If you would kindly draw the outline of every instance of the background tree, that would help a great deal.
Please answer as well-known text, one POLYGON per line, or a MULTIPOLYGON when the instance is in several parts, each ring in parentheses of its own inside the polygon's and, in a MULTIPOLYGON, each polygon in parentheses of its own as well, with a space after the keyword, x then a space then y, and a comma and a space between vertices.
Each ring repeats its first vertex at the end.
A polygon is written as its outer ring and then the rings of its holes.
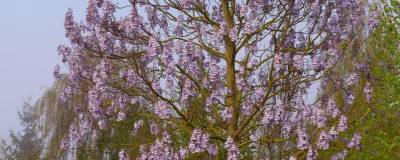
POLYGON ((400 84, 399 70, 400 54, 400 35, 399 31, 400 23, 400 4, 398 0, 393 0, 385 2, 383 15, 379 25, 374 31, 368 40, 366 52, 363 57, 363 61, 369 64, 371 72, 370 77, 374 97, 371 105, 357 105, 359 112, 363 114, 363 119, 358 121, 358 125, 363 131, 364 135, 361 141, 361 146, 360 150, 349 154, 349 159, 399 159, 400 155, 398 151, 400 150, 400 123, 398 123, 400 119, 399 112, 400 114, 399 98, 400 94, 399 90, 400 84))
MULTIPOLYGON (((145 159, 240 159, 289 159, 316 159, 320 151, 324 157, 345 158, 348 149, 357 148, 360 138, 360 133, 354 130, 349 133, 344 134, 348 127, 348 116, 360 99, 370 98, 370 91, 354 86, 362 79, 355 66, 343 75, 334 73, 335 65, 347 57, 365 48, 364 42, 369 32, 377 22, 366 1, 352 0, 328 1, 291 1, 273 0, 237 1, 233 0, 207 1, 166 0, 162 1, 132 0, 125 4, 118 5, 108 0, 89 0, 86 19, 83 23, 74 22, 72 10, 68 11, 65 18, 66 37, 71 41, 70 46, 61 45, 58 51, 70 69, 66 87, 60 99, 75 112, 68 133, 60 145, 65 149, 69 149, 84 146, 89 138, 96 140, 117 135, 119 129, 115 122, 130 122, 135 130, 128 134, 140 141, 140 145, 114 141, 107 144, 117 143, 122 149, 118 155, 120 159, 127 159, 128 155, 145 159), (319 85, 321 89, 317 98, 309 97, 310 85, 319 85), (339 153, 327 152, 329 146, 337 143, 344 150, 332 149, 339 153), (115 12, 129 9, 129 15, 115 18, 115 12), (151 133, 145 139, 141 139, 143 135, 138 133, 151 133), (350 134, 348 141, 338 138, 350 134)), ((115 148, 106 145, 103 150, 107 152, 115 148)), ((60 77, 57 69, 55 76, 60 77)), ((105 156, 112 156, 111 152, 105 156)))
MULTIPOLYGON (((68 159, 69 153, 59 149, 62 141, 62 138, 68 134, 69 127, 72 123, 74 116, 75 118, 74 112, 69 109, 73 106, 67 106, 61 103, 59 99, 60 95, 63 91, 66 85, 65 80, 60 77, 60 79, 55 81, 53 85, 45 91, 45 92, 37 101, 33 107, 35 112, 40 113, 38 117, 35 121, 35 123, 38 127, 38 131, 42 138, 46 140, 45 146, 42 158, 51 160, 52 159, 68 159)), ((74 99, 74 103, 68 103, 71 105, 79 104, 79 99, 74 99)))
POLYGON ((23 126, 23 130, 21 132, 15 133, 12 131, 10 131, 10 144, 8 144, 6 140, 2 140, 0 147, 4 159, 15 160, 23 160, 40 159, 42 154, 43 146, 43 139, 41 139, 39 134, 37 134, 38 130, 35 122, 37 118, 38 113, 34 111, 32 106, 27 102, 25 102, 22 111, 18 113, 21 124, 23 126))

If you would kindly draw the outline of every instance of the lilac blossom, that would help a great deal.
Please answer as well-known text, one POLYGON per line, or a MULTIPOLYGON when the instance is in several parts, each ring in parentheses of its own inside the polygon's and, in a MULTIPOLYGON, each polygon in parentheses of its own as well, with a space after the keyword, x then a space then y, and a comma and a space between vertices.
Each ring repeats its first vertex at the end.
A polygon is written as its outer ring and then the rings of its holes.
POLYGON ((354 95, 351 93, 350 93, 346 95, 346 102, 348 105, 352 105, 355 99, 354 95))
POLYGON ((225 121, 230 121, 230 120, 232 117, 232 109, 228 107, 227 107, 220 113, 222 114, 220 114, 222 119, 225 121))
POLYGON ((298 138, 297 139, 297 148, 302 149, 300 150, 304 150, 307 149, 309 144, 307 135, 305 131, 303 130, 305 129, 298 129, 296 130, 298 138))
POLYGON ((144 125, 144 121, 141 119, 136 121, 134 122, 136 123, 134 123, 132 132, 135 134, 137 133, 140 128, 144 125))
POLYGON ((153 122, 153 123, 150 124, 150 126, 151 134, 155 135, 159 133, 160 131, 158 124, 157 124, 153 122))
POLYGON ((303 70, 304 64, 304 57, 301 55, 295 55, 293 58, 293 66, 297 69, 301 71, 303 70))
POLYGON ((56 65, 54 70, 53 74, 56 79, 60 79, 61 77, 60 70, 60 66, 58 65, 56 65))
POLYGON ((118 121, 122 121, 126 119, 126 113, 122 111, 120 111, 119 113, 118 111, 117 120, 118 121))
POLYGON ((327 103, 327 109, 329 113, 332 118, 336 118, 340 113, 340 110, 337 108, 336 103, 333 99, 330 98, 327 103))
POLYGON ((338 137, 339 132, 338 131, 336 127, 331 127, 331 129, 329 131, 329 135, 332 140, 335 141, 338 137))
POLYGON ((65 137, 61 139, 60 145, 60 149, 65 150, 69 149, 69 138, 67 137, 65 137))
POLYGON ((325 150, 329 148, 329 146, 330 136, 324 131, 322 131, 319 136, 318 142, 317 144, 318 148, 325 150))
POLYGON ((228 160, 237 160, 239 159, 239 155, 240 153, 238 148, 232 138, 228 137, 228 139, 226 141, 224 146, 227 151, 228 156, 227 159, 228 160))
POLYGON ((82 39, 81 34, 81 30, 77 23, 74 20, 73 13, 72 9, 68 9, 67 14, 66 12, 65 18, 64 27, 66 31, 66 36, 73 44, 77 44, 81 43, 82 39))
POLYGON ((106 123, 104 119, 102 119, 98 121, 98 126, 101 130, 105 129, 106 125, 106 123))
POLYGON ((313 109, 312 117, 311 117, 313 121, 317 126, 319 128, 323 127, 323 125, 324 127, 327 119, 328 118, 326 118, 324 110, 318 106, 314 106, 313 109))
POLYGON ((154 111, 156 115, 163 119, 165 119, 169 117, 171 113, 169 107, 168 109, 168 105, 165 102, 161 101, 156 103, 154 109, 155 107, 155 111, 154 111))
POLYGON ((264 111, 264 115, 261 121, 262 124, 264 125, 268 125, 272 123, 274 119, 274 112, 270 109, 269 108, 264 111))
POLYGON ((208 146, 210 146, 209 141, 209 134, 205 133, 199 129, 194 129, 192 135, 190 139, 189 145, 189 149, 192 153, 196 153, 203 152, 207 150, 208 146))
POLYGON ((307 158, 306 156, 307 160, 313 160, 317 159, 317 153, 314 149, 310 148, 309 147, 307 154, 307 158))
POLYGON ((353 148, 359 145, 360 144, 361 136, 358 132, 357 133, 356 132, 348 143, 347 146, 349 148, 353 148))
POLYGON ((343 132, 348 128, 348 126, 347 117, 344 115, 342 115, 339 120, 338 129, 338 131, 343 132))
POLYGON ((358 79, 358 75, 355 73, 347 75, 346 79, 345 80, 345 84, 348 85, 353 85, 357 83, 358 79))
POLYGON ((372 94, 373 91, 370 83, 366 83, 364 87, 364 90, 363 90, 365 94, 366 98, 366 100, 369 104, 370 102, 371 104, 372 94))
POLYGON ((348 152, 345 148, 344 150, 335 154, 331 157, 331 160, 344 160, 347 155, 348 152))
POLYGON ((118 156, 119 154, 119 160, 129 160, 129 158, 128 154, 125 149, 123 149, 119 152, 118 156))
POLYGON ((87 9, 86 18, 86 23, 90 26, 96 25, 100 17, 99 16, 97 7, 96 0, 89 0, 87 9))

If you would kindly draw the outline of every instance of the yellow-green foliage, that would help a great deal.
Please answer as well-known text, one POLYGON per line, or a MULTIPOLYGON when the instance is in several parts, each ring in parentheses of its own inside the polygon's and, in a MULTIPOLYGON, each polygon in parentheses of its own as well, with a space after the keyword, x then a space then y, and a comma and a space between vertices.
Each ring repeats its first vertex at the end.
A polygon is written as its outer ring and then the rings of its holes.
POLYGON ((369 39, 367 51, 369 56, 368 58, 371 71, 372 85, 374 90, 373 95, 374 96, 372 104, 373 105, 367 106, 360 105, 356 106, 365 116, 363 121, 358 122, 358 126, 362 128, 363 132, 363 137, 361 143, 361 147, 359 151, 350 152, 348 159, 366 159, 389 160, 400 159, 400 71, 400 49, 399 19, 400 3, 396 0, 392 0, 390 6, 385 7, 385 15, 382 17, 380 25, 374 31, 371 38, 369 39))

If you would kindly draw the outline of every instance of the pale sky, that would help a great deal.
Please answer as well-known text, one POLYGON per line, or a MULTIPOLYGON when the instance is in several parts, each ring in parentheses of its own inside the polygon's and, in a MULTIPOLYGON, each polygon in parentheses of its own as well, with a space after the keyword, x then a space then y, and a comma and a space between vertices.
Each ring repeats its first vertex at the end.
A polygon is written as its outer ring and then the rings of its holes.
POLYGON ((58 45, 67 43, 64 32, 63 25, 64 15, 68 7, 72 8, 77 18, 81 19, 85 16, 86 0, 1 0, 0 3, 0 137, 6 138, 10 129, 20 129, 17 117, 17 109, 21 108, 24 100, 32 96, 32 103, 42 94, 47 87, 51 86, 54 79, 52 73, 56 64, 62 64, 56 50, 58 45))

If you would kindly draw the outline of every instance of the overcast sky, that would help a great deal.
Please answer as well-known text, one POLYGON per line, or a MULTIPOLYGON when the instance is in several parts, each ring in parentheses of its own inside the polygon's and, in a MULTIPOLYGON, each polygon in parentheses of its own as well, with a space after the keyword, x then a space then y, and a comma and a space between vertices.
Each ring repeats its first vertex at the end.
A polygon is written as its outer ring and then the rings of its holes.
POLYGON ((63 25, 64 15, 68 7, 74 9, 77 18, 81 18, 85 15, 84 11, 86 7, 86 0, 2 0, 0 3, 0 137, 4 138, 7 136, 10 129, 20 129, 17 117, 17 109, 21 107, 25 99, 32 97, 32 102, 41 95, 46 88, 50 86, 54 80, 52 74, 54 66, 61 63, 56 51, 57 45, 67 43, 64 33, 63 25))

